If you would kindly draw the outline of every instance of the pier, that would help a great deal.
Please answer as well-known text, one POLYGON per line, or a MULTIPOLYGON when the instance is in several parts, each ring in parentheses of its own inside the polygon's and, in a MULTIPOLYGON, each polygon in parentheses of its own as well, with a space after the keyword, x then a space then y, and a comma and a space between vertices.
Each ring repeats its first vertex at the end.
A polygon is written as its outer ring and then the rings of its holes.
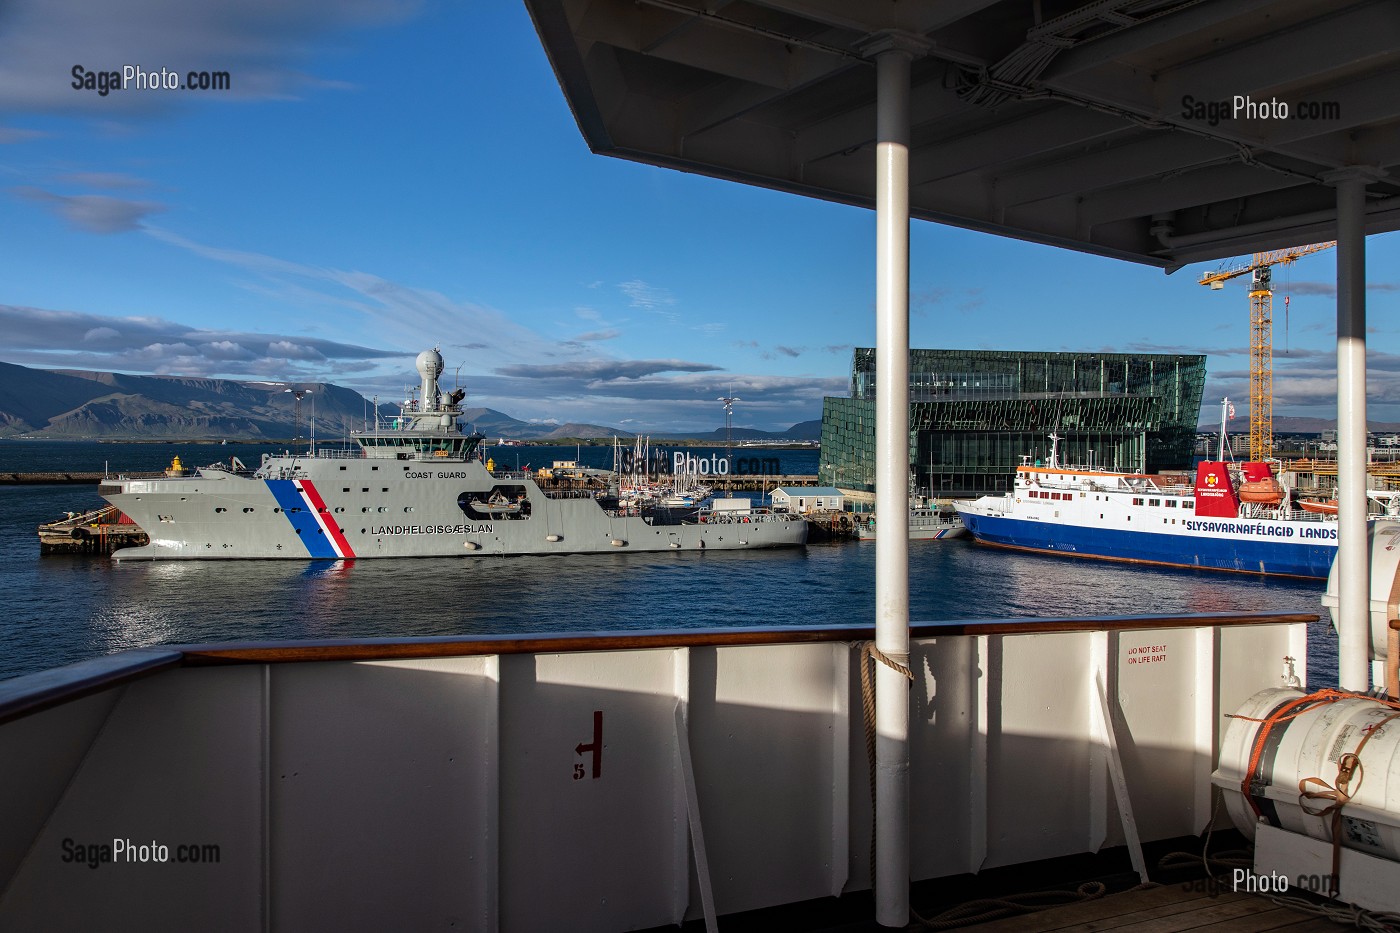
MULTIPOLYGON (((715 493, 748 491, 758 492, 779 487, 816 485, 818 477, 814 474, 713 475, 704 473, 699 479, 715 493)), ((589 471, 587 476, 573 478, 556 476, 548 479, 541 478, 536 474, 529 474, 543 490, 570 489, 602 489, 617 476, 609 471, 589 471)), ((497 470, 491 474, 497 478, 511 478, 527 475, 521 473, 497 470)))
POLYGON ((147 534, 114 506, 108 506, 81 514, 70 513, 66 518, 38 526, 40 554, 78 553, 89 554, 108 554, 120 548, 141 546, 150 542, 147 534))
POLYGON ((817 476, 813 474, 770 474, 766 475, 726 475, 720 476, 710 475, 704 476, 704 482, 715 491, 756 491, 769 490, 781 486, 809 486, 817 484, 817 476))
POLYGON ((70 471, 66 472, 0 472, 0 485, 23 485, 68 484, 81 485, 98 483, 103 477, 104 473, 96 471, 87 472, 70 471))

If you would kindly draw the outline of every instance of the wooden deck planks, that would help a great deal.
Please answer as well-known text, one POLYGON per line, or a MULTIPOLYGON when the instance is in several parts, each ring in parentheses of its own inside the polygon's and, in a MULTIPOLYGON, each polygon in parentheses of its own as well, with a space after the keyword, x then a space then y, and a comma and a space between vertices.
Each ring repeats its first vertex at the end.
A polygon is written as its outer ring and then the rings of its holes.
POLYGON ((1022 916, 995 921, 970 928, 982 933, 1090 933, 1113 930, 1131 933, 1335 933, 1342 928, 1331 921, 1279 906, 1265 898, 1226 891, 1211 895, 1196 885, 1166 885, 1159 887, 1136 890, 1022 916))
POLYGON ((1126 919, 1129 915, 1138 915, 1134 919, 1147 919, 1191 910, 1195 901, 1211 901, 1205 891, 1194 892, 1178 887, 1163 886, 1124 893, 1069 905, 1020 917, 1009 918, 977 926, 978 933, 1000 933, 1005 930, 1020 933, 1047 933, 1072 928, 1091 930, 1108 930, 1134 920, 1126 919))

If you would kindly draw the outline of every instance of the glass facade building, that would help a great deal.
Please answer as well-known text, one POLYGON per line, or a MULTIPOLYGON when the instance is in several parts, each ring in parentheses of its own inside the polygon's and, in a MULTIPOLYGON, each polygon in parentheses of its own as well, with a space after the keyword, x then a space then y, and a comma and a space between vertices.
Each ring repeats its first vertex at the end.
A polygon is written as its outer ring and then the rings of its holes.
MULTIPOLYGON (((1205 375, 1205 356, 1190 355, 948 350, 909 350, 910 451, 913 488, 918 493, 935 497, 966 497, 1009 490, 1022 458, 1048 459, 1051 432, 1059 434, 1061 462, 1112 469, 1156 471, 1190 469, 1205 375)), ((819 483, 856 493, 874 492, 876 360, 873 348, 854 350, 850 397, 824 399, 819 483)))

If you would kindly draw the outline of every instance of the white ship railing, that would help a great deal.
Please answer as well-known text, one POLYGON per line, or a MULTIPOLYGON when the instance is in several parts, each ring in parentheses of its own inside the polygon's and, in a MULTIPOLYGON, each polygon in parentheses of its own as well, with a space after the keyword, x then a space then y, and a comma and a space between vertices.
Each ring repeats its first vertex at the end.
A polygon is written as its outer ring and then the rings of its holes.
MULTIPOLYGON (((676 924, 701 912, 692 891, 707 886, 720 915, 868 889, 871 815, 859 674, 869 625, 475 638, 391 638, 144 648, 0 683, 0 929, 89 929, 133 916, 146 929, 418 929, 507 930, 619 930, 676 924), (164 845, 170 862, 104 862, 101 848, 164 845)), ((1315 614, 1267 613, 927 623, 912 626, 911 865, 915 881, 1118 846, 1129 837, 1109 774, 1120 770, 1143 841, 1197 834, 1212 820, 1211 774, 1224 718, 1258 689, 1281 684, 1285 657, 1305 658, 1305 625, 1315 614)))

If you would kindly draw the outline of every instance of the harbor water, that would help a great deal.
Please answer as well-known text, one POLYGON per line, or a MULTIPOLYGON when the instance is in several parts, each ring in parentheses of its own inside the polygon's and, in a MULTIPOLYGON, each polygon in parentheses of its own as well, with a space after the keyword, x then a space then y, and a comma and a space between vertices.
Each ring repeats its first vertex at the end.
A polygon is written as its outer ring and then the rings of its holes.
MULTIPOLYGON (((584 632, 708 627, 872 623, 874 609, 874 545, 851 542, 821 543, 798 549, 765 551, 340 561, 116 562, 99 556, 39 556, 35 526, 102 503, 92 486, 0 486, 0 591, 5 594, 5 619, 0 624, 0 679, 134 647, 208 641, 584 632)), ((985 549, 963 539, 911 543, 911 618, 922 621, 1242 611, 1320 612, 1323 582, 1115 564, 985 549)), ((74 442, 0 441, 0 472, 29 472, 161 469, 177 452, 188 466, 238 456, 252 467, 269 445, 102 444, 74 442)), ((1309 631, 1308 681, 1311 689, 1336 684, 1336 637, 1320 615, 1309 631)), ((575 459, 575 448, 495 447, 488 451, 502 468, 546 466, 555 459, 575 459)), ((816 473, 816 450, 736 449, 733 457, 776 458, 783 473, 816 473)), ((611 447, 583 447, 585 465, 611 467, 611 447)))

